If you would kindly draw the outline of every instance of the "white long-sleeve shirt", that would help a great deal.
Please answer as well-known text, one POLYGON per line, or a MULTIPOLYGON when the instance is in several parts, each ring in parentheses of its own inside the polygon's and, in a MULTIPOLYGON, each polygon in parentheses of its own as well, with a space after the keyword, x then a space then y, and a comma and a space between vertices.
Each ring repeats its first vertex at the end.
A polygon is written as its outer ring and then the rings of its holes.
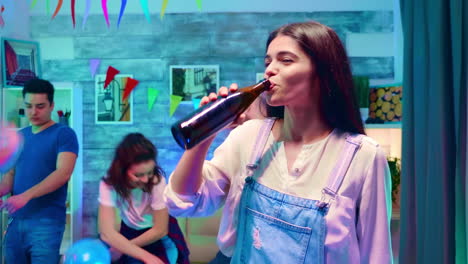
MULTIPOLYGON (((390 231, 391 207, 391 179, 385 155, 376 142, 368 137, 364 137, 362 145, 356 154, 348 170, 335 200, 331 205, 326 216, 327 232, 325 240, 325 255, 326 263, 392 263, 390 231)), ((177 216, 208 216, 224 205, 217 241, 221 251, 228 256, 233 255, 236 238, 239 202, 247 171, 245 166, 250 162, 252 150, 263 120, 251 120, 233 130, 222 144, 217 148, 211 161, 205 161, 203 168, 203 182, 198 192, 193 195, 177 195, 169 183, 165 191, 166 203, 170 212, 177 216)), ((320 141, 304 146, 288 173, 287 161, 283 142, 275 141, 271 132, 264 150, 264 155, 271 155, 269 165, 261 164, 257 170, 264 171, 258 182, 274 190, 307 199, 320 200, 322 189, 326 186, 328 177, 340 156, 345 143, 346 133, 341 133, 336 129, 329 135, 320 141)))

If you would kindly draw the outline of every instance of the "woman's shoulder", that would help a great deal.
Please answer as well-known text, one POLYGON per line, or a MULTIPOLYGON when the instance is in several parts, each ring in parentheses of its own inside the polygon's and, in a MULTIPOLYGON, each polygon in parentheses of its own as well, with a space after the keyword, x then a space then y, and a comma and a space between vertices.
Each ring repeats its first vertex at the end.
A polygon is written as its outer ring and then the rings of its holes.
POLYGON ((343 141, 343 143, 348 142, 353 142, 358 145, 359 145, 359 151, 361 155, 365 155, 369 157, 370 158, 374 157, 376 154, 382 151, 380 144, 375 140, 367 135, 347 132, 339 131, 341 130, 335 129, 337 130, 333 132, 336 136, 337 140, 343 141))
POLYGON ((99 187, 100 191, 110 191, 114 190, 113 186, 107 183, 106 184, 105 177, 104 177, 100 179, 99 183, 99 187))

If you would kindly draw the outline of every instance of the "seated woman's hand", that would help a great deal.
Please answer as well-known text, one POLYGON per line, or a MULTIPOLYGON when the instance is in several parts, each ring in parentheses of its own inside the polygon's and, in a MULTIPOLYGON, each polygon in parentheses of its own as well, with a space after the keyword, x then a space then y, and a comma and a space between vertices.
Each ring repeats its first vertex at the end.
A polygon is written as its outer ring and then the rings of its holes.
MULTIPOLYGON (((219 95, 220 96, 224 98, 228 96, 230 93, 234 93, 238 90, 238 86, 235 82, 228 87, 224 86, 223 86, 218 90, 218 94, 214 93, 210 93, 208 96, 204 96, 201 100, 200 102, 200 106, 202 106, 214 101, 218 100, 219 95)), ((232 129, 246 121, 246 115, 243 113, 237 117, 227 128, 228 128, 232 129)))

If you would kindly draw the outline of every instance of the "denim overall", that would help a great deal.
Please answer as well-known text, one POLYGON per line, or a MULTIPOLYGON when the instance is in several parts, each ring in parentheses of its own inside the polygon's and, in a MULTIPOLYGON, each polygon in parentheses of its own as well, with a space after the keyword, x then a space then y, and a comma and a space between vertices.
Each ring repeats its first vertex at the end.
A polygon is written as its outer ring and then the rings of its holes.
POLYGON ((255 181, 261 172, 255 173, 259 160, 273 123, 275 119, 267 119, 261 129, 252 154, 251 162, 247 167, 247 173, 239 207, 239 220, 237 228, 237 239, 234 254, 230 263, 291 263, 295 264, 304 263, 324 263, 324 245, 326 233, 326 223, 325 219, 330 203, 334 198, 342 182, 350 163, 359 147, 362 139, 361 135, 348 136, 341 157, 329 176, 327 187, 323 188, 321 201, 311 200, 282 193, 269 188, 255 181))

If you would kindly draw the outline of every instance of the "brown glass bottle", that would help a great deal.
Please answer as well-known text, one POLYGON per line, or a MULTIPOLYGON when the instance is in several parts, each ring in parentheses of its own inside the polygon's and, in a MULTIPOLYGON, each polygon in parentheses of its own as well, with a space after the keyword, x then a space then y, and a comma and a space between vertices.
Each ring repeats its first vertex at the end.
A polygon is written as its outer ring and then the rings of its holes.
POLYGON ((189 149, 196 145, 233 122, 239 115, 247 109, 260 94, 270 88, 270 82, 267 80, 263 80, 257 84, 239 89, 238 91, 225 97, 204 105, 172 125, 171 131, 176 142, 184 149, 189 149))

